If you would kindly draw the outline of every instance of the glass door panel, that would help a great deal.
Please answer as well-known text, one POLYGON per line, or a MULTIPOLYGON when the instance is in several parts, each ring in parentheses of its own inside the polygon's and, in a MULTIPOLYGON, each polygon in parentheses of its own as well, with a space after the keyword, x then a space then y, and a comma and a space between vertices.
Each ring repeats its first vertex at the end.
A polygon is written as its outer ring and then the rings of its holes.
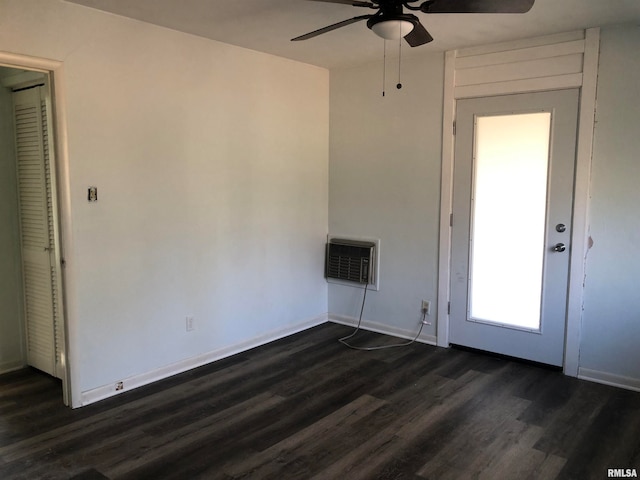
POLYGON ((551 116, 550 112, 485 116, 477 116, 475 122, 474 168, 472 192, 470 255, 469 320, 493 323, 531 330, 540 330, 542 286, 544 253, 551 116))

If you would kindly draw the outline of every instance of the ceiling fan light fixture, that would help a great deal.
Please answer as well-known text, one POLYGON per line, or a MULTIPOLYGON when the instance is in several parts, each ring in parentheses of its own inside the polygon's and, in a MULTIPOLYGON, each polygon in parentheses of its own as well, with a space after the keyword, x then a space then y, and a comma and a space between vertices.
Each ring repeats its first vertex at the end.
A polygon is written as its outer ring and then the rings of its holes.
POLYGON ((396 40, 404 37, 410 33, 414 28, 415 24, 410 21, 402 19, 391 19, 378 22, 370 26, 373 32, 380 37, 389 40, 396 40))

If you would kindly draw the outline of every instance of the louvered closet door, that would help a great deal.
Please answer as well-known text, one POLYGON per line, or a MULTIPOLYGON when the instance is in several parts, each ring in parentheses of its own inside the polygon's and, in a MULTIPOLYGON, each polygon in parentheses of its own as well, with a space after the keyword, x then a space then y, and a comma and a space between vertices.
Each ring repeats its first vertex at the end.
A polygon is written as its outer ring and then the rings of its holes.
POLYGON ((28 364, 54 376, 60 377, 60 359, 58 346, 61 339, 62 327, 58 318, 57 272, 56 268, 53 221, 53 201, 51 187, 51 172, 48 159, 48 139, 46 117, 46 108, 42 86, 14 93, 17 162, 24 287, 28 364))

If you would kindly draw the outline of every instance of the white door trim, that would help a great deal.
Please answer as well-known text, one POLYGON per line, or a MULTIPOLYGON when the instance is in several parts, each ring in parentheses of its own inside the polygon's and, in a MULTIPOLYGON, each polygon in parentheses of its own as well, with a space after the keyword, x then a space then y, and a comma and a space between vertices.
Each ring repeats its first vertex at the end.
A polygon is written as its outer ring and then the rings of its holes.
POLYGON ((69 164, 66 113, 66 94, 63 62, 0 51, 0 65, 20 69, 33 70, 49 74, 52 84, 52 92, 54 100, 55 162, 54 168, 57 182, 58 215, 60 230, 59 246, 61 256, 65 261, 65 267, 61 269, 62 281, 60 286, 62 294, 63 317, 65 325, 64 334, 64 344, 61 349, 64 365, 64 373, 62 378, 64 403, 73 407, 81 406, 80 392, 73 386, 78 385, 77 370, 73 364, 73 353, 75 349, 77 335, 76 330, 76 318, 75 277, 73 273, 73 249, 71 221, 71 199, 69 180, 69 164))
POLYGON ((591 162, 592 158, 596 103, 596 94, 600 37, 598 28, 586 29, 585 48, 583 64, 583 78, 581 90, 574 196, 573 225, 567 319, 564 371, 567 375, 577 377, 579 372, 580 346, 586 257, 590 246, 588 233, 591 162))
MULTIPOLYGON (((574 86, 581 88, 573 214, 572 239, 564 363, 564 374, 577 377, 579 364, 583 295, 583 282, 585 271, 585 258, 589 248, 588 227, 588 216, 590 179, 599 49, 599 27, 584 31, 584 57, 581 75, 573 75, 574 86)), ((456 91, 456 61, 460 51, 450 51, 445 53, 445 76, 443 114, 440 229, 438 271, 437 345, 444 347, 449 347, 449 318, 451 239, 450 219, 453 198, 454 136, 456 97, 470 96, 468 89, 456 91)), ((499 82, 497 78, 490 89, 483 85, 473 87, 480 97, 489 92, 496 95, 523 91, 536 91, 551 90, 569 87, 551 76, 517 82, 499 82)), ((465 55, 479 54, 520 49, 524 56, 535 45, 548 44, 554 40, 575 41, 575 34, 571 33, 565 35, 513 42, 512 47, 507 43, 495 47, 482 47, 477 53, 470 48, 465 55)))

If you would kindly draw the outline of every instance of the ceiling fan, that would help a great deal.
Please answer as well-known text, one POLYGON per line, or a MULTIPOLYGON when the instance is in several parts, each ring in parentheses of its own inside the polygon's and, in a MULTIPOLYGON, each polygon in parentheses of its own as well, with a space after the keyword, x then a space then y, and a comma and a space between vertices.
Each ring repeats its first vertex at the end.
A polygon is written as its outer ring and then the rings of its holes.
POLYGON ((443 13, 527 13, 533 5, 535 0, 427 0, 415 5, 420 0, 373 0, 369 1, 351 0, 311 0, 321 2, 342 4, 377 10, 375 13, 357 16, 319 29, 292 39, 292 41, 306 40, 331 31, 360 21, 367 20, 367 27, 379 36, 386 39, 399 39, 404 37, 407 43, 412 47, 416 47, 431 42, 433 38, 421 23, 416 15, 409 13, 404 13, 404 8, 413 11, 419 11, 426 14, 443 13))

